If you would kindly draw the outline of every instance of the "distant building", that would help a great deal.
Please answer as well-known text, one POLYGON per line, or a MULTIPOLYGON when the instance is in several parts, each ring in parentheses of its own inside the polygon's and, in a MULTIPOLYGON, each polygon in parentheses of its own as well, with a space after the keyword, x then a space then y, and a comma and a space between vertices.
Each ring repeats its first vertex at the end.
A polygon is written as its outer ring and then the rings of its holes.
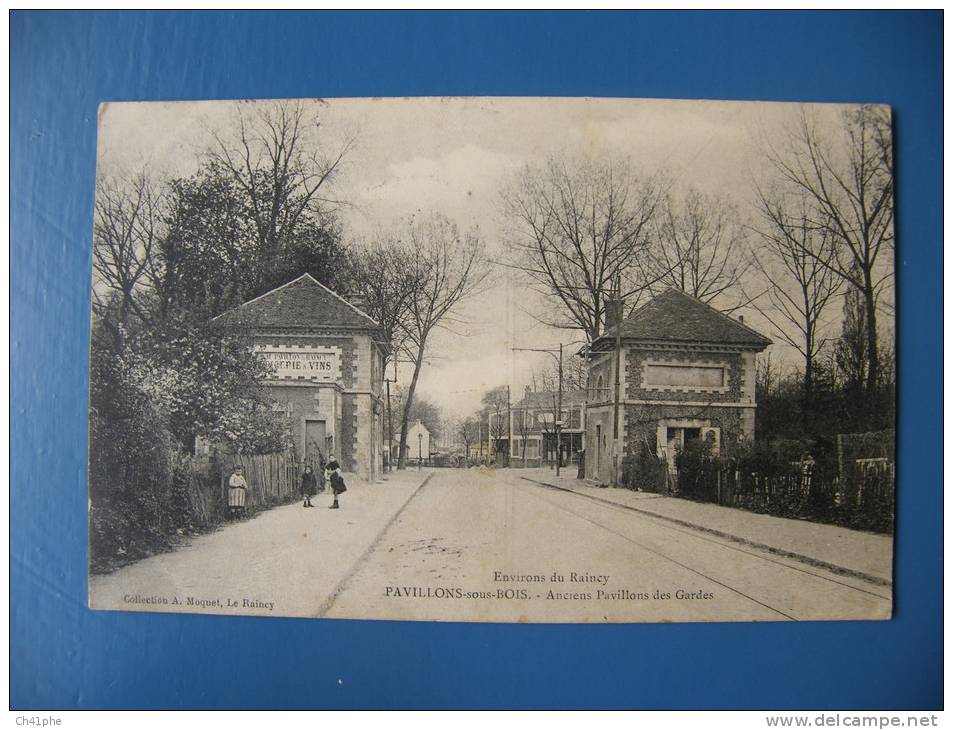
POLYGON ((589 359, 589 398, 586 417, 586 477, 605 482, 617 481, 624 457, 645 449, 672 462, 677 451, 693 439, 709 440, 715 450, 729 450, 741 441, 753 438, 755 417, 755 356, 772 342, 743 323, 678 290, 670 289, 636 310, 621 323, 618 442, 615 438, 616 318, 610 315, 605 332, 591 344, 589 359))
MULTIPOLYGON (((534 391, 527 386, 523 398, 508 409, 488 413, 486 436, 487 453, 495 454, 497 463, 506 463, 513 466, 538 466, 548 463, 555 463, 557 444, 555 423, 558 400, 558 391, 534 391)), ((585 409, 587 392, 583 390, 568 390, 563 392, 559 443, 562 447, 563 464, 575 461, 585 442, 585 409)))
POLYGON ((215 318, 229 329, 243 331, 251 338, 257 351, 274 369, 273 375, 267 382, 274 410, 287 415, 294 449, 297 459, 313 464, 333 453, 346 471, 354 472, 363 479, 374 480, 381 474, 383 450, 383 404, 382 399, 384 351, 380 326, 357 306, 305 274, 215 318))
POLYGON ((419 419, 417 422, 408 428, 406 444, 408 461, 416 463, 419 461, 425 461, 430 458, 431 448, 431 434, 425 425, 419 419))
POLYGON ((433 453, 458 453, 463 454, 464 448, 457 432, 444 421, 445 427, 441 429, 438 433, 432 436, 431 444, 433 453))
MULTIPOLYGON (((559 393, 554 391, 534 391, 527 387, 523 398, 511 408, 512 428, 512 443, 509 449, 511 466, 538 466, 555 463, 557 451, 556 415, 559 393)), ((587 394, 585 390, 571 390, 562 392, 562 409, 559 417, 560 425, 559 442, 561 446, 563 464, 575 461, 578 453, 584 448, 585 434, 585 410, 587 394)), ((505 443, 509 444, 509 429, 505 443)))

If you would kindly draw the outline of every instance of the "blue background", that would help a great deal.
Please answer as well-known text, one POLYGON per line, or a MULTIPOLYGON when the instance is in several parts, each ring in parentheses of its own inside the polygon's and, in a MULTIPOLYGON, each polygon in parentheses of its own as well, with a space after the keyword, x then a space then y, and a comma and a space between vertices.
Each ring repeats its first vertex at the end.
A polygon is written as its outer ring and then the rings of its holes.
POLYGON ((941 13, 373 13, 16 13, 11 16, 11 701, 15 708, 255 707, 867 708, 937 708, 942 702, 941 284, 942 20, 941 13), (523 95, 614 96, 891 103, 895 110, 899 192, 900 448, 895 620, 886 622, 583 626, 519 626, 335 621, 91 612, 86 607, 86 451, 88 318, 97 105, 104 100, 196 99, 375 95, 523 95))

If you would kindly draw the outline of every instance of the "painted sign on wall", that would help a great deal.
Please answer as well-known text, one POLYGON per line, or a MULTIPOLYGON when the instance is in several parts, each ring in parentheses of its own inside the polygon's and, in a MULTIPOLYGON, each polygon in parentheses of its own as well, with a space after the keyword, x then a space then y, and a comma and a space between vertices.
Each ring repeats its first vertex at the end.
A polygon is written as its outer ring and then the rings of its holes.
POLYGON ((309 380, 315 382, 332 382, 340 380, 340 348, 326 347, 278 347, 269 346, 257 348, 257 352, 273 370, 273 378, 280 379, 309 380))

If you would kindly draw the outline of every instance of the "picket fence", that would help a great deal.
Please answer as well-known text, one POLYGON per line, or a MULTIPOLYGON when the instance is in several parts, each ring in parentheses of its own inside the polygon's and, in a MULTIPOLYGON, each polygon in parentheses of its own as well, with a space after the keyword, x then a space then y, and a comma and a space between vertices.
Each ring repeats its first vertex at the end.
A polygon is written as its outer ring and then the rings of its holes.
POLYGON ((287 453, 267 454, 227 454, 194 459, 191 502, 200 512, 211 514, 222 510, 227 503, 228 479, 237 465, 241 467, 248 486, 245 505, 249 508, 265 507, 289 502, 297 498, 300 487, 300 480, 303 464, 287 453))

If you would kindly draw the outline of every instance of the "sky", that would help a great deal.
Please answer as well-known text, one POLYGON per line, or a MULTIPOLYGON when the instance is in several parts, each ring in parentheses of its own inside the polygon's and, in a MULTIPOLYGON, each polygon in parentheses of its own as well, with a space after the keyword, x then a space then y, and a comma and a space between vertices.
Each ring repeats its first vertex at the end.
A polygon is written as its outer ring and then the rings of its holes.
MULTIPOLYGON (((506 225, 500 213, 500 188, 526 165, 537 166, 556 153, 627 157, 647 176, 663 170, 678 191, 693 187, 704 193, 728 196, 749 214, 755 181, 766 176, 762 141, 780 138, 801 105, 777 103, 612 99, 510 98, 466 98, 336 99, 310 102, 321 123, 317 143, 329 150, 352 144, 329 194, 344 203, 339 209, 347 240, 359 240, 418 211, 439 211, 464 229, 477 228, 493 260, 504 254, 506 225)), ((513 272, 496 266, 493 287, 459 307, 465 324, 435 334, 417 391, 453 415, 461 417, 475 411, 485 390, 507 383, 517 395, 532 380, 532 372, 551 364, 546 353, 520 352, 512 348, 553 348, 579 339, 580 334, 546 327, 533 318, 553 305, 530 293, 513 272)), ((248 107, 269 102, 116 102, 102 105, 99 115, 98 175, 131 175, 146 167, 156 176, 180 176, 195 173, 215 133, 227 135, 234 125, 238 103, 248 107)), ((793 362, 797 353, 782 343, 756 309, 739 310, 748 324, 773 339, 772 356, 793 362)), ((826 104, 815 109, 822 123, 832 123, 841 108, 826 104)), ((830 328, 836 330, 840 317, 840 303, 832 305, 830 328)), ((409 383, 408 366, 400 366, 398 382, 409 383)))

